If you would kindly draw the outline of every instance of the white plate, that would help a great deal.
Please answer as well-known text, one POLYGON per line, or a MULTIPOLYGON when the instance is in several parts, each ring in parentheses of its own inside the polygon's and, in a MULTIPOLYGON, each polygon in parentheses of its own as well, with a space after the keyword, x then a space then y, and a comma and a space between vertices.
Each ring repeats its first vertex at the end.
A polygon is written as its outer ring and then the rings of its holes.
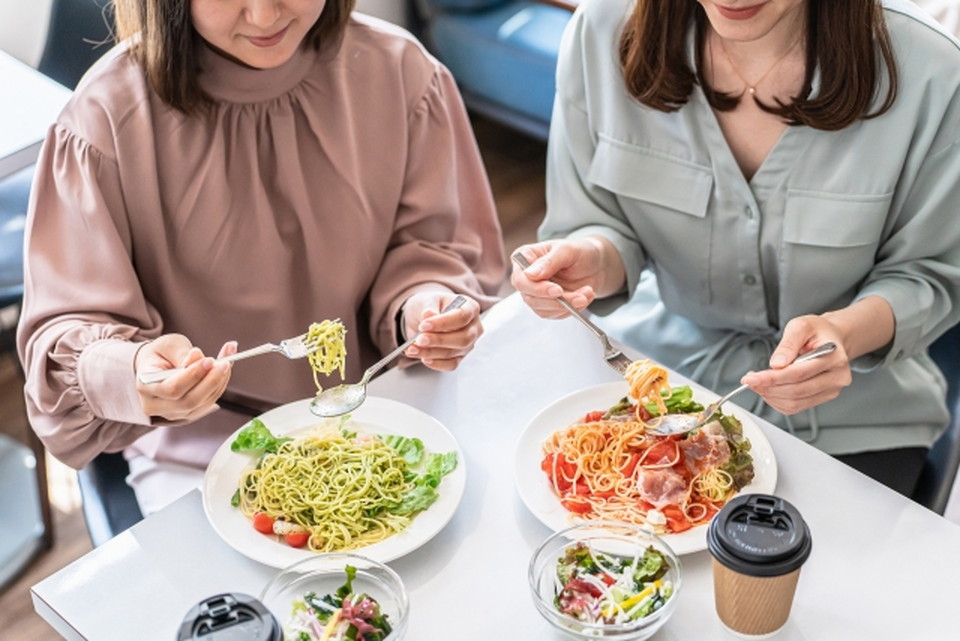
MULTIPOLYGON (((540 465, 543 458, 541 444, 554 432, 571 424, 591 411, 604 410, 614 405, 628 393, 626 382, 613 382, 587 388, 563 397, 547 407, 532 419, 519 438, 515 456, 515 476, 517 488, 523 501, 536 517, 553 530, 558 531, 573 524, 569 513, 560 503, 540 465)), ((761 430, 746 414, 744 410, 728 402, 723 407, 724 413, 736 416, 742 422, 744 435, 750 440, 755 473, 753 481, 742 489, 740 493, 773 493, 777 479, 777 465, 771 445, 761 430)), ((706 526, 699 526, 678 534, 666 534, 661 537, 679 555, 706 549, 706 526)), ((696 400, 705 405, 716 399, 717 395, 695 393, 696 400)))
MULTIPOLYGON (((384 540, 353 551, 381 562, 386 562, 400 557, 420 547, 436 535, 451 519, 463 496, 466 476, 464 456, 452 434, 436 419, 408 405, 385 398, 369 397, 358 409, 352 412, 348 427, 361 433, 386 433, 421 438, 428 453, 457 452, 457 468, 443 479, 438 487, 439 499, 426 510, 415 517, 407 529, 384 540)), ((236 436, 236 432, 220 446, 207 467, 203 484, 203 504, 206 515, 213 528, 230 546, 251 559, 270 566, 281 568, 317 554, 302 548, 294 548, 256 531, 241 511, 230 504, 242 473, 253 461, 250 455, 231 451, 230 445, 236 436)), ((320 419, 309 411, 309 398, 273 409, 259 417, 274 435, 287 435, 319 423, 320 419)))

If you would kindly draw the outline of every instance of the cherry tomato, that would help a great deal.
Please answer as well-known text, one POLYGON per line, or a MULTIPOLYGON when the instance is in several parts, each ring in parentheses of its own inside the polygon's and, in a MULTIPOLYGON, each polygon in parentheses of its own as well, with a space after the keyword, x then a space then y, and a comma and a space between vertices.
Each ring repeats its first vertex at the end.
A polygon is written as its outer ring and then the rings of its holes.
POLYGON ((592 411, 586 414, 583 421, 584 423, 597 422, 601 420, 605 416, 605 411, 599 410, 597 411, 592 411))
POLYGON ((253 515, 253 527, 259 532, 266 534, 273 534, 273 527, 274 519, 263 513, 258 512, 253 515))
POLYGON ((284 535, 284 538, 287 544, 296 548, 304 547, 308 542, 310 534, 307 532, 292 532, 284 535))

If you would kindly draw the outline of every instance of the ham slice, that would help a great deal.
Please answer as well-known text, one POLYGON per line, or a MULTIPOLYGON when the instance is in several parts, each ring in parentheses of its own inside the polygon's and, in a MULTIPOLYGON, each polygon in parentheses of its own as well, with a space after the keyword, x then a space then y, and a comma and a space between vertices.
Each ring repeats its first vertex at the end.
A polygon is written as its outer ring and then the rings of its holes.
POLYGON ((638 489, 641 499, 651 504, 658 509, 671 504, 681 504, 686 498, 690 491, 687 480, 672 468, 656 468, 654 469, 644 469, 638 482, 638 489))
POLYGON ((718 421, 712 421, 678 443, 684 464, 693 477, 708 469, 723 465, 729 459, 731 455, 723 428, 718 421))

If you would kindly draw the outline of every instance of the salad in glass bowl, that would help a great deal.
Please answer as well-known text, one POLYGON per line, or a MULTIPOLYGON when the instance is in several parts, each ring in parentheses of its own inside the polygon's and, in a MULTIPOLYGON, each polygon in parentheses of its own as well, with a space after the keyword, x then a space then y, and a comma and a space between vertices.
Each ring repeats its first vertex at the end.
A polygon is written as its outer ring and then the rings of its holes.
POLYGON ((535 606, 549 623, 576 639, 614 638, 632 641, 647 639, 663 625, 675 609, 677 593, 681 584, 680 559, 660 538, 647 529, 632 524, 605 522, 590 522, 564 529, 548 537, 533 554, 528 570, 528 578, 535 606))
POLYGON ((360 555, 345 553, 331 553, 319 555, 289 566, 272 579, 263 590, 260 599, 282 624, 285 641, 400 641, 405 634, 409 607, 407 595, 399 576, 387 566, 360 555))

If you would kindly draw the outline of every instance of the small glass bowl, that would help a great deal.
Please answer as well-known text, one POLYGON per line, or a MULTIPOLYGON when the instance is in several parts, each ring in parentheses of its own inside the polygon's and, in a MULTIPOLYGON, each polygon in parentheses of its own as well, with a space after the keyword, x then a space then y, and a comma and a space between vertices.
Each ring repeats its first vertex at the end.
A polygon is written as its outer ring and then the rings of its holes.
POLYGON ((280 571, 262 590, 259 599, 275 616, 282 628, 286 630, 292 614, 293 601, 302 599, 306 593, 313 592, 321 596, 334 593, 347 581, 346 566, 356 567, 356 574, 352 583, 353 593, 366 593, 378 602, 382 613, 387 615, 392 631, 385 639, 392 641, 400 641, 404 638, 408 624, 409 608, 408 595, 398 574, 386 565, 361 555, 348 553, 323 553, 293 564, 280 571))
POLYGON ((649 638, 669 619, 676 607, 678 593, 681 586, 681 565, 678 557, 664 541, 647 529, 631 524, 607 522, 587 522, 561 530, 548 537, 535 551, 528 567, 528 580, 535 606, 548 623, 575 639, 615 639, 623 641, 641 641, 649 638), (556 575, 558 560, 563 558, 566 548, 581 543, 596 551, 631 559, 642 554, 650 546, 660 551, 670 566, 663 579, 672 582, 672 594, 659 609, 642 618, 617 624, 596 623, 581 621, 560 611, 555 604, 557 586, 556 575))

